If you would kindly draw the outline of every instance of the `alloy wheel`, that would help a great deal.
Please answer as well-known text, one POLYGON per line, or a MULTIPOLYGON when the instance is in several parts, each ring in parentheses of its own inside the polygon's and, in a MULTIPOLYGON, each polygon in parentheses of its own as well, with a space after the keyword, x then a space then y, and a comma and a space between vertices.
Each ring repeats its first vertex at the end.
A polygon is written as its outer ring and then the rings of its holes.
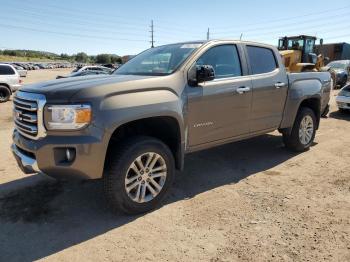
POLYGON ((312 117, 308 115, 306 115, 301 121, 299 129, 299 139, 302 144, 305 145, 309 144, 312 138, 314 130, 314 126, 312 117))
POLYGON ((131 164, 128 169, 125 179, 125 189, 127 194, 132 201, 139 203, 143 203, 148 202, 155 198, 161 191, 164 186, 166 180, 167 174, 167 167, 164 158, 160 155, 154 152, 147 152, 137 157, 131 164))

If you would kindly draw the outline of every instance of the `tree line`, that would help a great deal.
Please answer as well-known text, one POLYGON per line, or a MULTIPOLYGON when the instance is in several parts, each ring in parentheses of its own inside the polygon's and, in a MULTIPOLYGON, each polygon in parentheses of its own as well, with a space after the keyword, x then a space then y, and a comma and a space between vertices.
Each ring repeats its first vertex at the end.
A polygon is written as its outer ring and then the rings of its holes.
POLYGON ((72 62, 85 63, 94 63, 107 64, 111 63, 113 64, 118 63, 122 64, 122 59, 120 56, 113 54, 101 54, 94 56, 90 56, 83 52, 80 52, 76 54, 70 55, 63 53, 59 55, 54 53, 41 51, 29 50, 10 50, 6 49, 4 50, 0 50, 0 55, 15 56, 19 57, 38 58, 42 58, 54 60, 63 60, 72 62))

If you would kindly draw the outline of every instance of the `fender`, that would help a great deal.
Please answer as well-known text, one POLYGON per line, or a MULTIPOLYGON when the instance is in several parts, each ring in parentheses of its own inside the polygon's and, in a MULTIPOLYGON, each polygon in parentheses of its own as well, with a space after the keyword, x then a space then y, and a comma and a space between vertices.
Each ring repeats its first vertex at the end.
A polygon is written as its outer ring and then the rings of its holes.
MULTIPOLYGON (((319 77, 324 73, 311 72, 309 73, 301 73, 289 74, 289 78, 290 86, 288 92, 287 99, 284 110, 283 114, 283 118, 280 125, 279 129, 292 128, 298 111, 300 106, 303 101, 310 99, 317 99, 321 107, 322 95, 324 86, 319 78, 326 78, 324 77, 319 77), (305 78, 308 74, 310 78, 305 78)), ((329 79, 329 74, 327 74, 329 79)))
POLYGON ((103 124, 105 134, 103 139, 106 146, 106 154, 109 141, 114 131, 124 124, 134 121, 148 118, 164 116, 174 118, 179 126, 181 143, 180 148, 180 155, 178 156, 180 160, 180 166, 183 167, 183 161, 185 149, 184 119, 182 111, 183 107, 182 101, 179 98, 175 93, 166 89, 152 89, 154 90, 146 89, 148 90, 141 91, 115 94, 105 97, 101 102, 97 117, 99 123, 103 124))

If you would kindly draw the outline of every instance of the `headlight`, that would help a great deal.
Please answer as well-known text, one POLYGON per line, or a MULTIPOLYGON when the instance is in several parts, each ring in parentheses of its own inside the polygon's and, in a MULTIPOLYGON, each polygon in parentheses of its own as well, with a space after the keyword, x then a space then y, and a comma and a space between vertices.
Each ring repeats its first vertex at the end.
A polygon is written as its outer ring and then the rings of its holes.
POLYGON ((47 129, 52 130, 60 129, 67 130, 71 130, 80 129, 88 125, 91 121, 91 105, 81 104, 79 105, 50 105, 46 107, 45 114, 45 121, 47 129))

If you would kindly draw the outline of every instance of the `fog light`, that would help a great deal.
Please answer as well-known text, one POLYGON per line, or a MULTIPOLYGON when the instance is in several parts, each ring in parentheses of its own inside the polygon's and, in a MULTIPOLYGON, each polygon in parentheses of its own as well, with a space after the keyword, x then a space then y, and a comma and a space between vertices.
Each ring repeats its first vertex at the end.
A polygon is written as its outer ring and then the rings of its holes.
POLYGON ((66 161, 68 162, 72 162, 75 158, 76 153, 74 148, 67 148, 66 151, 66 161))

